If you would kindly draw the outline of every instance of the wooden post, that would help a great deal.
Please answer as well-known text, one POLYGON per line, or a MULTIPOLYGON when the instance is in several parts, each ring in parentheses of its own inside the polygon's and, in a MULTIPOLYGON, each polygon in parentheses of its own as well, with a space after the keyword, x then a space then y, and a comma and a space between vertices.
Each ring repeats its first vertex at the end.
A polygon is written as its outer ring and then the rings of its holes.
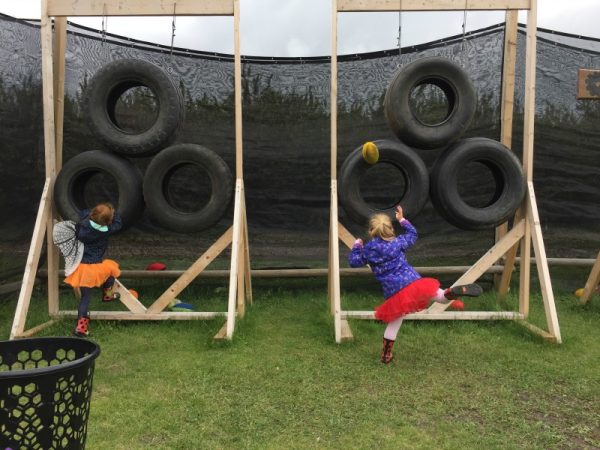
MULTIPOLYGON (((516 62, 518 38, 518 11, 514 10, 507 10, 505 17, 504 47, 502 80, 502 98, 501 121, 501 143, 510 149, 512 145, 515 82, 516 62)), ((494 278, 496 289, 500 295, 506 295, 510 284, 511 275, 514 268, 514 261, 518 248, 517 244, 506 254, 505 265, 505 272, 500 276, 496 275, 494 278)), ((496 228, 496 242, 508 232, 508 224, 505 223, 496 228)), ((518 218, 515 217, 514 223, 518 222, 518 218)))
MULTIPOLYGON (((527 182, 531 182, 533 178, 534 129, 535 113, 536 59, 537 7, 537 0, 531 0, 531 7, 528 12, 526 46, 525 89, 523 146, 523 168, 527 182)), ((526 318, 529 313, 530 279, 531 273, 530 261, 531 249, 531 229, 529 220, 527 220, 523 239, 521 245, 520 285, 519 300, 519 310, 526 318)), ((524 211, 523 216, 526 216, 526 198, 522 207, 524 211)))
MULTIPOLYGON (((19 336, 24 330, 32 292, 35 279, 35 274, 38 266, 45 233, 50 213, 50 190, 51 180, 47 177, 46 180, 39 205, 31 244, 28 255, 20 293, 18 298, 16 310, 10 335, 11 340, 19 336)), ((50 244, 53 245, 51 240, 50 244)))

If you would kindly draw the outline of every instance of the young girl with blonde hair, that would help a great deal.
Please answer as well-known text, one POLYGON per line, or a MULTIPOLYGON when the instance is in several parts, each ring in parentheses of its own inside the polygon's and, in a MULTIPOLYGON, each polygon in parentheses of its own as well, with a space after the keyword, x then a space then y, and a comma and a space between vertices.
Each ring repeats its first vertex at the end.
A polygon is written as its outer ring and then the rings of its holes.
POLYGON ((405 251, 414 245, 418 237, 416 229, 403 215, 403 209, 398 205, 395 216, 406 233, 396 237, 390 217, 384 214, 377 214, 371 217, 368 232, 371 239, 365 246, 360 238, 356 240, 349 255, 349 263, 351 267, 359 267, 369 265, 377 280, 382 284, 385 301, 375 309, 375 318, 388 324, 384 333, 381 361, 386 364, 393 359, 392 348, 405 315, 426 309, 432 301, 444 303, 454 300, 453 307, 457 309, 463 309, 464 305, 457 297, 462 296, 479 296, 483 290, 476 284, 457 286, 443 290, 438 280, 431 278, 422 278, 418 273, 406 260, 405 251))

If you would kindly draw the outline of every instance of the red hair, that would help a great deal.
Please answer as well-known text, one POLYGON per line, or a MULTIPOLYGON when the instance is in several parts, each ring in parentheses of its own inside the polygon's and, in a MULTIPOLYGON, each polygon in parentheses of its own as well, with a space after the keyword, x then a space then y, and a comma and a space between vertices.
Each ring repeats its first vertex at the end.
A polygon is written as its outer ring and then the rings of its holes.
POLYGON ((98 224, 103 226, 108 225, 112 222, 114 215, 114 209, 112 205, 108 203, 103 203, 95 206, 92 210, 90 214, 90 219, 94 222, 98 224))

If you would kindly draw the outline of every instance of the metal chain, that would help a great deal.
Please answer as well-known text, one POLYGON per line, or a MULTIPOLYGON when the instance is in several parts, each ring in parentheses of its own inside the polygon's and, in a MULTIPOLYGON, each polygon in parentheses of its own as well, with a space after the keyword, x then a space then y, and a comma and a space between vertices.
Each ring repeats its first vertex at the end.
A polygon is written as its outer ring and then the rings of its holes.
POLYGON ((398 19, 399 17, 398 36, 397 40, 398 42, 398 67, 400 67, 401 58, 402 54, 402 39, 401 41, 402 33, 402 0, 399 0, 399 14, 398 19))
POLYGON ((176 2, 174 2, 173 7, 173 11, 172 28, 171 45, 170 54, 172 57, 173 52, 176 27, 176 2))
POLYGON ((103 45, 106 39, 106 34, 108 22, 107 9, 106 3, 104 3, 103 6, 102 28, 102 43, 103 45))
POLYGON ((465 5, 463 18, 462 31, 462 51, 464 51, 465 50, 466 34, 467 14, 468 0, 465 0, 465 5))

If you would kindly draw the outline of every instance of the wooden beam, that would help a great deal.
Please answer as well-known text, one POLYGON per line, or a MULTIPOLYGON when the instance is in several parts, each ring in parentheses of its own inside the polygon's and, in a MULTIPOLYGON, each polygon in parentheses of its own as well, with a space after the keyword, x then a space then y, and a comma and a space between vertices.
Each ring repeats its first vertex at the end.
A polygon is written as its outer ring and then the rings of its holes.
POLYGON ((144 305, 134 296, 129 291, 119 280, 115 280, 113 287, 113 292, 120 294, 120 302, 124 304, 131 312, 138 313, 145 313, 146 309, 144 305))
MULTIPOLYGON (((511 320, 524 319, 523 315, 517 312, 507 311, 449 311, 432 313, 427 311, 405 315, 404 318, 407 320, 511 320)), ((342 311, 341 315, 343 319, 352 319, 375 320, 374 311, 342 311)))
MULTIPOLYGON (((507 10, 505 16, 504 44, 503 59, 502 85, 501 134, 500 142, 508 148, 512 148, 513 117, 514 113, 514 101, 515 81, 518 35, 518 11, 514 10, 507 10)), ((505 295, 509 287, 512 272, 514 268, 514 260, 518 247, 515 245, 507 254, 505 263, 506 271, 500 276, 496 276, 494 279, 495 288, 500 295, 505 295)), ((508 223, 504 223, 497 227, 495 233, 495 241, 501 239, 508 231, 508 223)), ((514 223, 518 222, 519 219, 515 218, 514 223)))
MULTIPOLYGON (((522 221, 517 224, 502 238, 483 256, 472 266, 457 280, 451 286, 473 283, 478 279, 522 237, 525 221, 522 221)), ((433 302, 427 310, 431 313, 440 312, 445 310, 451 306, 452 302, 444 303, 433 302)))
MULTIPOLYGON (((226 316, 228 312, 196 312, 192 311, 188 312, 169 312, 165 311, 157 313, 135 313, 128 311, 90 311, 91 320, 117 320, 140 321, 173 320, 207 320, 226 316)), ((78 311, 73 310, 69 311, 60 311, 53 317, 70 318, 77 318, 78 311)))
POLYGON ((55 135, 56 167, 57 172, 61 169, 62 165, 63 147, 64 107, 65 85, 65 61, 67 41, 67 17, 57 17, 54 22, 55 33, 54 36, 54 50, 53 54, 54 60, 54 93, 55 135))
POLYGON ((213 338, 215 340, 226 340, 227 332, 227 321, 226 321, 213 338))
POLYGON ((342 222, 338 222, 338 228, 339 238, 350 250, 356 240, 356 238, 340 223, 342 222))
MULTIPOLYGON (((525 75, 523 151, 523 169, 527 182, 531 182, 533 177, 534 134, 535 114, 536 63, 537 35, 537 0, 531 0, 531 7, 527 15, 525 75)), ((520 269, 519 310, 527 317, 529 313, 530 279, 531 275, 530 259, 531 253, 531 223, 526 219, 525 230, 521 244, 521 254, 522 262, 520 269)), ((527 218, 527 199, 525 199, 522 206, 524 212, 523 216, 527 218)))
POLYGON ((337 182, 333 178, 331 181, 331 213, 330 220, 331 232, 330 249, 331 255, 330 259, 331 269, 330 275, 332 302, 334 321, 335 341, 339 344, 342 340, 341 307, 340 284, 339 249, 339 241, 336 236, 339 236, 338 225, 338 209, 337 182))
POLYGON ((475 282, 481 275, 499 259, 522 237, 524 230, 524 221, 520 221, 499 241, 483 256, 461 277, 453 284, 453 286, 475 282))
MULTIPOLYGON (((250 276, 257 278, 296 278, 319 277, 328 276, 329 272, 329 268, 310 268, 308 269, 251 269, 250 276)), ((121 274, 120 279, 170 279, 179 277, 185 272, 182 270, 170 270, 158 271, 136 270, 121 270, 121 274)), ((423 275, 448 274, 464 274, 471 266, 416 266, 415 270, 423 275)), ((372 276, 372 271, 367 268, 340 268, 340 276, 347 277, 361 277, 372 276)), ((216 278, 228 278, 230 275, 230 270, 204 270, 196 277, 197 279, 216 278)), ((572 265, 590 267, 594 264, 594 259, 584 259, 580 260, 574 260, 572 265)), ((489 274, 503 273, 504 265, 494 265, 485 271, 489 274)), ((548 262, 551 266, 554 260, 556 265, 571 265, 561 261, 568 259, 562 258, 548 258, 548 262)), ((37 275, 42 276, 48 273, 46 269, 40 269, 37 275)), ((64 271, 60 269, 59 274, 64 276, 64 271)))
POLYGON ((376 11, 399 11, 401 6, 402 11, 453 11, 476 10, 528 10, 531 6, 531 0, 422 0, 379 0, 338 0, 337 8, 332 11, 347 12, 376 11))
MULTIPOLYGON (((49 192, 52 193, 57 172, 56 163, 56 139, 55 116, 54 75, 53 38, 52 23, 47 13, 47 0, 42 0, 41 21, 40 35, 41 39, 42 63, 42 84, 45 162, 46 178, 50 179, 49 192)), ((50 314, 59 310, 58 281, 59 253, 52 241, 52 232, 54 215, 52 209, 52 201, 50 200, 50 212, 48 216, 46 228, 47 234, 47 254, 48 282, 47 286, 48 296, 48 307, 50 314)), ((48 199, 52 199, 51 194, 48 199)))
POLYGON ((177 16, 226 15, 232 16, 234 12, 233 0, 105 0, 99 1, 79 0, 48 0, 47 16, 162 16, 172 16, 175 12, 177 16))
MULTIPOLYGON (((506 296, 509 290, 511 280, 517 259, 517 254, 519 247, 519 242, 518 242, 510 249, 509 249, 505 255, 504 262, 504 269, 496 285, 497 293, 502 297, 506 296)), ((517 211, 514 217, 513 223, 519 222, 522 218, 522 206, 517 211)))
POLYGON ((240 30, 240 0, 234 0, 234 91, 235 113, 235 137, 236 159, 236 179, 243 179, 243 156, 242 121, 243 120, 242 111, 242 78, 241 55, 240 30))
POLYGON ((238 280, 238 272, 239 266, 238 262, 241 231, 241 211, 242 207, 241 198, 243 194, 243 179, 237 179, 236 184, 233 227, 231 259, 229 285, 229 289, 226 339, 231 340, 233 336, 235 325, 236 299, 237 289, 239 289, 238 280))
POLYGON ((31 243, 24 272, 23 279, 10 334, 10 340, 23 333, 32 293, 37 268, 39 260, 50 213, 50 190, 51 180, 47 177, 43 189, 34 227, 31 243))
POLYGON ((588 278, 585 285, 583 294, 580 298, 580 303, 585 304, 589 301, 594 291, 598 286, 600 282, 600 252, 599 252, 591 270, 588 278))
POLYGON ((56 320, 49 320, 49 321, 31 328, 31 329, 26 330, 19 334, 20 335, 15 336, 15 338, 26 338, 31 337, 35 335, 41 331, 49 327, 57 322, 56 320))
POLYGON ((349 341, 353 340, 353 335, 351 329, 347 320, 342 319, 341 322, 341 332, 340 341, 342 342, 349 341))
POLYGON ((561 343, 561 337, 556 308, 546 256, 545 247, 543 241, 542 233, 534 189, 532 182, 528 182, 528 209, 527 213, 528 219, 531 225, 532 235, 532 240, 536 258, 538 274, 549 333, 556 338, 556 343, 561 343))
POLYGON ((512 149, 513 116, 514 114, 514 100, 516 69, 516 64, 518 37, 518 11, 514 10, 510 10, 506 12, 504 39, 503 69, 502 78, 502 98, 501 121, 501 143, 507 147, 512 149))
POLYGON ((250 259, 247 216, 245 200, 245 195, 242 196, 243 206, 243 223, 244 245, 245 274, 245 286, 246 300, 251 306, 253 302, 252 286, 252 282, 251 275, 252 275, 250 259))
POLYGON ((147 310, 146 314, 155 314, 160 312, 184 289, 188 286, 199 273, 205 268, 231 243, 232 233, 232 226, 206 251, 206 252, 197 259, 197 261, 184 272, 179 279, 174 282, 147 310))
MULTIPOLYGON (((337 114, 338 110, 337 105, 338 77, 338 63, 337 59, 338 43, 338 35, 337 14, 332 14, 331 33, 331 70, 330 115, 330 166, 330 172, 331 180, 337 180, 337 114)), ((337 11, 338 0, 332 0, 332 11, 337 11)), ((338 221, 337 214, 334 220, 338 221)), ((333 239, 338 235, 334 234, 333 239)))
POLYGON ((517 323, 523 326, 533 333, 540 336, 547 341, 556 343, 560 343, 557 337, 538 327, 525 320, 516 320, 517 323))

